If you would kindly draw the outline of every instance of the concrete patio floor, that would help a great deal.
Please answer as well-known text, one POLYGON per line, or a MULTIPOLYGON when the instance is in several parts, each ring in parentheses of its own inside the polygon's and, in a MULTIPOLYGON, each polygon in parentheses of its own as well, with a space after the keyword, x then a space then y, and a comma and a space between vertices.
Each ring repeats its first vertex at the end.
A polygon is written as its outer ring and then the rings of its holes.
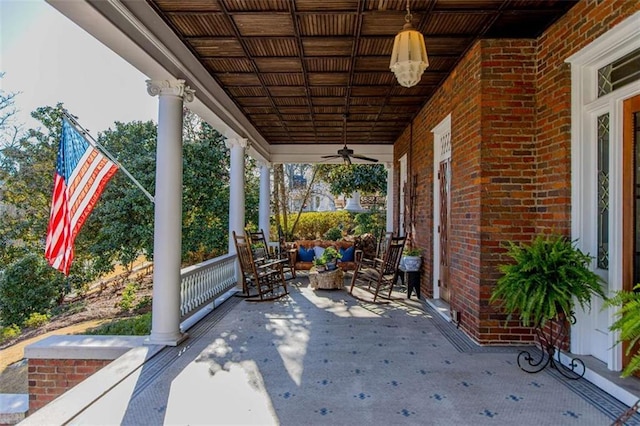
MULTIPOLYGON (((162 349, 140 368, 75 417, 70 424, 176 425, 255 424, 309 425, 313 424, 342 425, 368 424, 373 425, 608 425, 628 407, 586 380, 567 380, 550 368, 536 374, 524 373, 517 365, 518 347, 479 347, 424 302, 406 298, 406 292, 393 292, 398 300, 386 305, 376 305, 356 299, 345 290, 311 290, 305 276, 289 283, 290 295, 274 302, 252 303, 233 296, 189 330, 190 337, 181 346, 162 349)), ((640 416, 635 415, 627 424, 640 424, 640 416)))

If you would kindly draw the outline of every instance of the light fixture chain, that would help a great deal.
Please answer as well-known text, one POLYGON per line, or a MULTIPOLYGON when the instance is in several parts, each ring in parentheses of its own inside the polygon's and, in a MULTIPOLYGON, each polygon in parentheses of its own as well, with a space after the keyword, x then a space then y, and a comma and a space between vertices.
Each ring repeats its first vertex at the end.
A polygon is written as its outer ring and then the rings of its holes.
POLYGON ((410 0, 407 0, 406 8, 407 12, 407 13, 405 16, 405 20, 407 23, 411 23, 412 17, 412 15, 410 11, 410 5, 409 7, 410 0))

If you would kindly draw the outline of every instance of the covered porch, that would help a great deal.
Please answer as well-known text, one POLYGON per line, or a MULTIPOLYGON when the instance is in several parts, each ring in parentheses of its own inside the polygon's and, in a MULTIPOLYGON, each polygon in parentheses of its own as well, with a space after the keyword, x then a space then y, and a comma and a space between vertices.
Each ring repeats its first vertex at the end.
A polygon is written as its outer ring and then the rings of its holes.
MULTIPOLYGON (((401 88, 387 68, 394 37, 403 22, 405 1, 271 1, 267 2, 211 1, 161 1, 71 2, 50 0, 51 4, 149 76, 149 94, 159 96, 158 168, 173 171, 157 178, 153 326, 149 344, 189 347, 183 321, 226 289, 236 286, 232 242, 229 256, 181 272, 176 241, 180 241, 180 119, 184 104, 226 136, 231 152, 230 232, 244 230, 242 164, 246 154, 263 162, 260 227, 268 230, 268 168, 273 163, 315 162, 347 145, 356 152, 388 165, 389 177, 388 230, 412 234, 417 245, 425 250, 421 275, 422 292, 456 317, 459 328, 448 328, 442 339, 460 330, 493 352, 492 345, 532 343, 533 334, 514 323, 508 329, 502 326, 503 317, 487 303, 497 276, 496 266, 504 260, 503 240, 528 241, 538 233, 554 230, 581 240, 584 251, 598 253, 596 218, 590 178, 597 148, 595 126, 582 121, 598 112, 611 111, 613 123, 621 123, 622 100, 640 94, 638 81, 601 99, 592 100, 594 78, 599 68, 640 47, 638 2, 552 1, 548 2, 439 0, 412 2, 413 24, 426 35, 430 64, 418 85, 401 88)), ((610 375, 622 368, 623 356, 607 326, 612 322, 613 310, 598 311, 598 303, 591 312, 578 312, 578 325, 572 328, 571 351, 594 359, 610 375)), ((612 268, 599 271, 608 278, 610 292, 622 288, 622 247, 621 209, 613 209, 616 218, 606 222, 612 248, 612 268)), ((613 201, 621 205, 621 176, 606 181, 613 201)), ((272 305, 276 315, 291 315, 297 308, 293 302, 272 305), (293 310, 287 314, 276 310, 283 306, 293 310)), ((611 165, 615 173, 621 154, 612 143, 611 165)), ((342 397, 367 400, 365 390, 342 397)), ((429 334, 429 321, 420 322, 421 330, 429 334)), ((312 297, 301 290, 298 304, 312 297)), ((493 354, 482 362, 493 362, 503 356, 493 354)), ((503 371, 514 368, 505 357, 503 371)), ((425 319, 431 308, 423 305, 425 319)), ((272 317, 262 312, 261 322, 272 317)), ((611 134, 620 135, 620 124, 611 134)))
MULTIPOLYGON (((570 381, 551 368, 534 375, 523 373, 515 364, 520 347, 480 347, 428 305, 406 298, 406 290, 398 287, 392 304, 376 305, 359 301, 343 290, 313 290, 303 276, 290 286, 290 296, 271 303, 249 303, 233 296, 189 329, 190 339, 175 347, 148 346, 134 349, 72 389, 64 395, 25 419, 24 425, 59 424, 261 424, 299 425, 304 424, 455 424, 459 425, 496 424, 566 424, 597 425, 610 424, 628 408, 621 400, 632 405, 639 389, 625 389, 614 373, 607 376, 618 388, 617 399, 587 380, 570 381)), ((639 424, 640 418, 636 415, 626 424, 639 424)))

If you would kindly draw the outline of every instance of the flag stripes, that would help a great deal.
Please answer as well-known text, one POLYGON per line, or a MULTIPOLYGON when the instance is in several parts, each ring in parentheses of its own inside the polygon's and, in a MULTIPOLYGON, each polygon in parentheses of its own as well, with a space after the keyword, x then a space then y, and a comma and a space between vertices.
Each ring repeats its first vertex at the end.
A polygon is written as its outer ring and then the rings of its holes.
POLYGON ((64 118, 61 138, 58 153, 50 218, 47 234, 45 255, 50 265, 68 275, 74 255, 73 246, 77 235, 93 208, 109 180, 118 169, 116 165, 89 143, 68 121, 64 118))

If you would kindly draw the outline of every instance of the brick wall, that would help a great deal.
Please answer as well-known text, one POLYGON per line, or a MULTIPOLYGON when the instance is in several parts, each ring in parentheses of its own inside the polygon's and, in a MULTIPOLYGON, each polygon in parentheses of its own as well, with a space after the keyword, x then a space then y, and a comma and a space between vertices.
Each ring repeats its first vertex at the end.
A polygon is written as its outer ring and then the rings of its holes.
POLYGON ((433 231, 433 136, 430 131, 448 114, 452 113, 452 131, 451 258, 451 307, 461 313, 461 327, 478 342, 485 344, 532 341, 531 330, 520 327, 515 321, 504 327, 504 317, 487 303, 498 275, 496 266, 505 261, 503 240, 530 241, 536 233, 556 231, 568 234, 570 229, 570 118, 571 86, 569 66, 563 61, 640 8, 640 2, 633 0, 585 0, 578 4, 536 40, 484 40, 476 43, 430 100, 396 142, 394 148, 395 162, 405 153, 409 153, 409 173, 417 176, 416 225, 414 239, 417 245, 425 250, 421 284, 421 293, 431 298, 433 277, 432 263, 433 231))
POLYGON ((570 66, 564 61, 570 56, 583 48, 627 17, 640 9, 640 3, 636 0, 581 1, 538 39, 536 111, 538 183, 537 197, 539 217, 536 225, 539 232, 548 232, 555 230, 570 235, 570 200, 571 196, 570 183, 570 171, 571 83, 570 66))
POLYGON ((421 293, 429 297, 433 296, 433 192, 433 149, 434 139, 431 130, 450 113, 452 114, 452 166, 453 176, 451 194, 451 225, 453 230, 450 241, 451 253, 451 288, 453 309, 463 311, 478 311, 478 298, 471 289, 478 289, 480 264, 480 145, 481 141, 480 44, 476 43, 428 103, 415 118, 412 129, 408 127, 395 144, 394 157, 397 162, 404 153, 409 153, 409 173, 417 176, 417 196, 415 202, 415 232, 413 236, 415 244, 424 249, 421 283, 421 293))
POLYGON ((481 180, 482 184, 481 215, 481 268, 479 289, 468 296, 478 300, 479 310, 468 312, 474 320, 475 338, 484 343, 500 343, 516 339, 530 341, 533 337, 529 330, 523 329, 515 321, 504 327, 504 318, 488 301, 499 272, 496 267, 504 261, 503 257, 505 241, 530 241, 535 233, 536 207, 535 193, 536 185, 535 105, 536 51, 537 44, 535 40, 486 40, 481 42, 482 97, 481 104, 482 115, 481 180))
POLYGON ((29 408, 29 415, 36 411, 99 370, 111 362, 113 360, 68 359, 29 359, 28 366, 29 408))

